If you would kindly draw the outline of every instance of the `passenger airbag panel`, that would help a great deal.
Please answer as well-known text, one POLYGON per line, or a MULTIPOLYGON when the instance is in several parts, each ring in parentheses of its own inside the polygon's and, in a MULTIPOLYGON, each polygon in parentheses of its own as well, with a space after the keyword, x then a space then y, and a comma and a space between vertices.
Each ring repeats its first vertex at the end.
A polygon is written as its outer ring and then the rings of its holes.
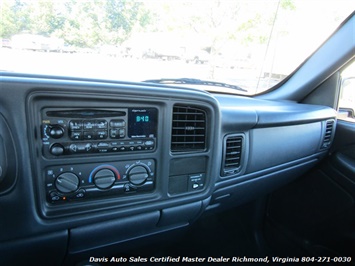
POLYGON ((262 128, 258 128, 250 131, 250 143, 251 143, 249 156, 249 160, 246 173, 249 173, 264 169, 284 163, 299 159, 313 154, 317 152, 319 148, 321 138, 322 128, 321 122, 313 123, 289 126, 262 128))

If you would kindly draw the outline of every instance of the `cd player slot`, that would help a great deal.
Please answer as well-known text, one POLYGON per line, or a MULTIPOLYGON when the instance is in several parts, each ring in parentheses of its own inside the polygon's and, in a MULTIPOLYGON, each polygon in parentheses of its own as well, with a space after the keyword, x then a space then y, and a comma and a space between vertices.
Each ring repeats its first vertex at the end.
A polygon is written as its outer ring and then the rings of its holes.
POLYGON ((91 118, 112 117, 116 117, 125 116, 127 112, 123 111, 102 110, 92 109, 79 109, 77 110, 59 110, 47 111, 46 114, 49 117, 56 117, 77 118, 85 118, 89 117, 91 118))

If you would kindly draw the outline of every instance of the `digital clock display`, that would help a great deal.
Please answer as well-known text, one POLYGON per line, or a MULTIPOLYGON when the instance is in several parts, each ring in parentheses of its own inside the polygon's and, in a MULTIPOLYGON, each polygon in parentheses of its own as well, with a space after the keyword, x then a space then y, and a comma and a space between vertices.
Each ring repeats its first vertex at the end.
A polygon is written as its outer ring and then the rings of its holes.
POLYGON ((150 116, 147 115, 143 116, 145 115, 140 116, 142 115, 137 115, 136 117, 136 121, 137 123, 141 122, 146 123, 144 122, 149 122, 150 120, 150 116))
POLYGON ((157 108, 128 108, 128 137, 133 138, 152 138, 156 137, 157 127, 157 108))

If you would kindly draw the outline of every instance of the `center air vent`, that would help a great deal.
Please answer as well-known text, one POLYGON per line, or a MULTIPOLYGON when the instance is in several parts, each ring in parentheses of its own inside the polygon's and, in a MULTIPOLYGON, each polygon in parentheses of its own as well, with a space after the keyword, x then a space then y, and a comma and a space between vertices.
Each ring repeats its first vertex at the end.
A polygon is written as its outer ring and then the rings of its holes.
POLYGON ((232 136, 228 136, 225 138, 224 149, 224 153, 222 169, 222 176, 225 176, 235 174, 239 172, 241 164, 242 152, 243 137, 240 135, 230 135, 232 136))
POLYGON ((171 151, 175 152, 194 151, 200 151, 206 149, 206 115, 205 111, 197 108, 186 106, 179 106, 175 105, 173 109, 172 133, 171 144, 171 151))

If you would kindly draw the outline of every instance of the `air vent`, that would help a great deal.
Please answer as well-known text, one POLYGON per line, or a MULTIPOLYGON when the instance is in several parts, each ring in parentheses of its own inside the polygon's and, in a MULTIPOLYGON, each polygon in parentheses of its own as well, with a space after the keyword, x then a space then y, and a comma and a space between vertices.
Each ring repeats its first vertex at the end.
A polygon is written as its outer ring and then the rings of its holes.
POLYGON ((240 169, 241 165, 243 139, 243 137, 239 135, 235 135, 231 136, 227 136, 225 139, 224 148, 224 153, 222 169, 222 176, 226 176, 238 173, 240 169))
POLYGON ((206 116, 205 111, 197 108, 185 106, 174 106, 173 111, 172 131, 171 146, 171 151, 175 152, 196 151, 206 150, 206 116))
POLYGON ((328 120, 327 122, 326 120, 325 131, 325 132, 321 148, 324 149, 329 147, 331 143, 333 130, 334 124, 334 120, 328 120))

